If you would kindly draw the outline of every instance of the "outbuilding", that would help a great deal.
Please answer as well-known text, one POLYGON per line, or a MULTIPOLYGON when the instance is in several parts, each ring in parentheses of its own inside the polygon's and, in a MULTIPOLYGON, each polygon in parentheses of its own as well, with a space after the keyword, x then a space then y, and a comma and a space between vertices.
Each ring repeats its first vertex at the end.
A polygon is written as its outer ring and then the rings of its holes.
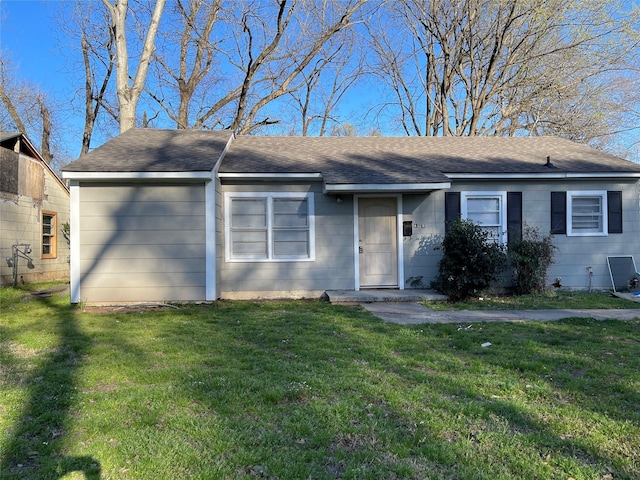
POLYGON ((65 280, 69 278, 69 252, 68 235, 70 194, 65 184, 24 134, 13 132, 0 132, 0 252, 2 256, 0 267, 0 285, 6 285, 51 280, 65 280))

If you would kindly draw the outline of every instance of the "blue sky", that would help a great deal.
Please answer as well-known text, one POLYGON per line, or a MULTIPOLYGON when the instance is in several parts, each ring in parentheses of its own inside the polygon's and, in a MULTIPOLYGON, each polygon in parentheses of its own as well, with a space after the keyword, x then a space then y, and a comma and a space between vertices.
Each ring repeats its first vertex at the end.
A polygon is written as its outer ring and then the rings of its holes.
POLYGON ((0 49, 3 55, 8 53, 18 70, 20 77, 47 90, 56 92, 61 89, 60 79, 65 77, 65 57, 61 47, 57 45, 55 31, 56 22, 55 18, 57 5, 55 1, 17 0, 0 0, 0 14, 3 18, 0 33, 0 49))

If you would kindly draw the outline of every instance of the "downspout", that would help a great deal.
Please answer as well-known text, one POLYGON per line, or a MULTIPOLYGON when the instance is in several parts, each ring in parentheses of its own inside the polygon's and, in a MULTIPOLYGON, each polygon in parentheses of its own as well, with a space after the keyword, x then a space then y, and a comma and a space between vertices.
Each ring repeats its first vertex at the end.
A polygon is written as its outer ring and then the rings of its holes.
POLYGON ((225 147, 218 160, 217 160, 211 173, 211 179, 205 186, 205 273, 205 301, 215 301, 219 297, 217 281, 217 234, 216 213, 217 183, 219 167, 229 149, 232 142, 235 138, 235 134, 231 134, 229 139, 225 147))

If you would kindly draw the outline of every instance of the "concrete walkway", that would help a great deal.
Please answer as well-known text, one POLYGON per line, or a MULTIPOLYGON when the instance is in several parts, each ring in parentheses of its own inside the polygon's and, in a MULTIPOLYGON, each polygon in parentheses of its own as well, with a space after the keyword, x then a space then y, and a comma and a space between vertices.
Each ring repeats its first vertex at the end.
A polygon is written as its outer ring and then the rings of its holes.
POLYGON ((608 320, 612 319, 623 320, 640 319, 640 309, 591 309, 569 310, 524 310, 502 311, 471 311, 467 310, 457 311, 452 310, 444 311, 432 310, 418 303, 412 302, 375 302, 359 304, 365 309, 386 322, 402 324, 446 323, 465 324, 481 322, 511 322, 534 321, 554 321, 566 318, 578 317, 583 318, 592 318, 598 320, 608 320))
POLYGON ((431 290, 411 290, 374 289, 356 291, 342 290, 326 291, 327 297, 333 303, 356 303, 386 322, 402 324, 447 323, 463 324, 477 322, 510 322, 533 321, 554 321, 566 318, 576 317, 603 320, 615 319, 622 320, 640 319, 640 309, 590 309, 568 310, 523 310, 501 311, 471 311, 467 310, 459 311, 454 310, 438 311, 427 308, 421 303, 427 300, 432 301, 446 301, 447 297, 431 290))

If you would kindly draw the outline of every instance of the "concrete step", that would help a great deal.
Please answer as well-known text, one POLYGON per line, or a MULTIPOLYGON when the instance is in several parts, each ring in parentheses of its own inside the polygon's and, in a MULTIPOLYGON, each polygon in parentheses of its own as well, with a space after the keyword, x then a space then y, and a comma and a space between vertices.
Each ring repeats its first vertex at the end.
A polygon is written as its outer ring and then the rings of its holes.
POLYGON ((411 302, 434 301, 446 301, 448 297, 432 290, 426 290, 412 289, 408 290, 386 289, 367 289, 358 291, 350 290, 328 290, 325 292, 328 298, 331 303, 362 303, 385 302, 411 302))

